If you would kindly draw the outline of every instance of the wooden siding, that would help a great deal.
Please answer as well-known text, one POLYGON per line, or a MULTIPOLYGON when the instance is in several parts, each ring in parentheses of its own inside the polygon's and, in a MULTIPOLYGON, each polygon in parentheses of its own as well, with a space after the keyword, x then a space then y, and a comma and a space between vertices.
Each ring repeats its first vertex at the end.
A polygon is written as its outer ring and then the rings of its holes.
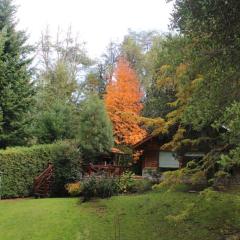
POLYGON ((157 151, 147 151, 144 153, 143 168, 158 168, 159 164, 158 162, 158 158, 159 152, 157 151))

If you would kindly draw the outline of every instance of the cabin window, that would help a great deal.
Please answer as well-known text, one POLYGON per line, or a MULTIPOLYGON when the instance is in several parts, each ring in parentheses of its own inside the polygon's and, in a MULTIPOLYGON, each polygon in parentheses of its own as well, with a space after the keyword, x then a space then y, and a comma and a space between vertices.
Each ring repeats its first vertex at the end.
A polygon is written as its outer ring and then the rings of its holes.
POLYGON ((179 161, 178 161, 175 153, 173 152, 165 152, 161 151, 159 154, 159 167, 162 168, 170 168, 175 169, 179 168, 179 161))

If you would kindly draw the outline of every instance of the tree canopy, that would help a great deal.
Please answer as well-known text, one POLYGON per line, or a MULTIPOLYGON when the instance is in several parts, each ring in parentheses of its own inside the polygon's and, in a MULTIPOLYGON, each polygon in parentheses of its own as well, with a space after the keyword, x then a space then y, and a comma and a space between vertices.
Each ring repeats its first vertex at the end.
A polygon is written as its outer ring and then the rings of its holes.
POLYGON ((127 60, 120 58, 113 73, 113 77, 107 86, 105 98, 105 102, 108 113, 113 123, 114 131, 115 142, 118 144, 122 144, 131 145, 137 142, 143 138, 146 134, 145 130, 140 127, 138 123, 139 121, 139 116, 143 106, 141 102, 143 95, 137 76, 135 72, 130 66, 127 60))
POLYGON ((103 101, 99 99, 99 97, 95 95, 91 95, 84 101, 83 106, 82 112, 80 116, 80 126, 79 133, 77 138, 83 152, 84 156, 87 160, 94 160, 90 158, 93 157, 100 153, 106 153, 110 152, 110 151, 113 146, 114 141, 113 140, 113 136, 112 125, 104 105, 103 101))
POLYGON ((1 41, 0 45, 0 147, 4 148, 8 146, 21 145, 26 142, 27 134, 27 127, 28 129, 30 119, 28 114, 31 109, 31 105, 33 104, 33 98, 34 92, 31 80, 31 71, 30 67, 31 59, 29 55, 33 49, 26 43, 27 39, 26 34, 22 31, 18 31, 16 28, 16 22, 15 17, 16 9, 11 0, 1 0, 0 3, 0 37, 1 41))

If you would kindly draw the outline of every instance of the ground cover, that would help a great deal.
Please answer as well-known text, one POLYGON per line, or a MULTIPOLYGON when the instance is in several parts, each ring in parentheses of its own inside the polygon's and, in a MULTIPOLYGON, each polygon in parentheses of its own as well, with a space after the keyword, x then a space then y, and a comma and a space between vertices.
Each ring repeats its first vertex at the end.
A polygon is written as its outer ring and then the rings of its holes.
POLYGON ((207 194, 204 198, 198 194, 177 192, 161 191, 163 192, 151 192, 140 195, 118 196, 103 200, 95 200, 85 203, 80 203, 78 198, 38 199, 12 200, 4 200, 0 202, 0 239, 3 240, 99 240, 157 240, 168 240, 172 239, 177 240, 210 240, 225 239, 237 233, 240 228, 240 197, 237 193, 231 194, 222 193, 220 194, 207 194))

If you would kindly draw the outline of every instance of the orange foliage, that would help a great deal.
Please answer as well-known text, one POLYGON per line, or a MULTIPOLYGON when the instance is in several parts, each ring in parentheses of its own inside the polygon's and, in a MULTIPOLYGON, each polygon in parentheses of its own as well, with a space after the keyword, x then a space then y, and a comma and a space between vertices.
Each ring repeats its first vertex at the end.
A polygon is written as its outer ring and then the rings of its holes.
POLYGON ((139 126, 139 116, 141 111, 143 107, 142 103, 140 102, 143 95, 137 76, 135 72, 130 66, 126 59, 120 58, 115 69, 112 80, 109 83, 106 89, 107 92, 105 96, 105 104, 110 117, 113 123, 115 140, 116 144, 121 144, 132 145, 136 143, 142 139, 146 136, 146 131, 139 126))
POLYGON ((132 155, 134 163, 135 162, 137 162, 143 154, 143 150, 139 150, 135 151, 132 155))

